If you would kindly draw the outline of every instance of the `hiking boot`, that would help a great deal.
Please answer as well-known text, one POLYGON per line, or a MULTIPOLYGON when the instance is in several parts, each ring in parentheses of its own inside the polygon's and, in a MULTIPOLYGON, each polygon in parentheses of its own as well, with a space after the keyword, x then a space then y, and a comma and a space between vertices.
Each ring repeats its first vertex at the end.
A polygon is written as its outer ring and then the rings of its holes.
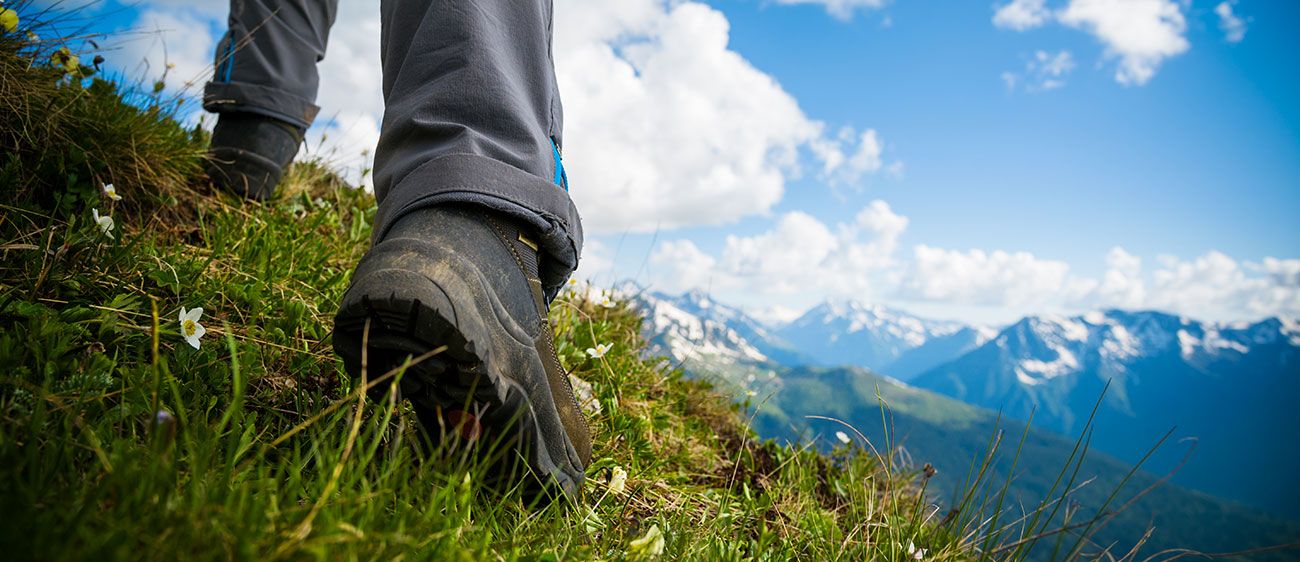
POLYGON ((224 190, 248 199, 265 200, 273 196, 285 168, 298 152, 305 130, 280 120, 251 113, 228 112, 220 114, 212 135, 206 166, 208 175, 215 185, 224 190))
POLYGON ((588 426, 556 355, 538 270, 539 249, 528 229, 509 218, 471 207, 437 206, 410 212, 401 218, 359 263, 335 319, 333 344, 351 377, 375 380, 412 358, 422 359, 405 370, 398 386, 401 397, 410 400, 425 430, 435 439, 476 440, 482 445, 501 443, 510 458, 523 461, 527 474, 501 477, 507 486, 523 481, 528 492, 557 490, 572 497, 580 490, 592 448, 588 426))

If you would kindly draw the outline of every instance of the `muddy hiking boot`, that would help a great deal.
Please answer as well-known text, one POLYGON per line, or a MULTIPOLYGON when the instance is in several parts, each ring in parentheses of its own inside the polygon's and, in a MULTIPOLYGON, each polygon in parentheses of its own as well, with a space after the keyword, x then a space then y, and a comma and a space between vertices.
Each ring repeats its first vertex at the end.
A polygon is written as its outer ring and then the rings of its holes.
POLYGON ((443 350, 405 369, 398 386, 401 397, 410 400, 425 430, 435 442, 451 439, 475 441, 482 447, 505 451, 493 469, 501 485, 510 486, 523 482, 527 495, 553 497, 556 490, 571 497, 579 492, 591 454, 590 430, 557 357, 538 271, 538 247, 521 223, 471 207, 438 206, 414 211, 402 217, 359 263, 335 319, 334 346, 352 377, 360 380, 364 339, 367 379, 376 379, 412 358, 418 359, 444 346, 443 350))
POLYGON ((248 199, 265 200, 273 196, 285 169, 297 153, 305 131, 301 128, 280 120, 249 113, 228 112, 220 114, 212 135, 206 166, 207 175, 218 188, 248 199))

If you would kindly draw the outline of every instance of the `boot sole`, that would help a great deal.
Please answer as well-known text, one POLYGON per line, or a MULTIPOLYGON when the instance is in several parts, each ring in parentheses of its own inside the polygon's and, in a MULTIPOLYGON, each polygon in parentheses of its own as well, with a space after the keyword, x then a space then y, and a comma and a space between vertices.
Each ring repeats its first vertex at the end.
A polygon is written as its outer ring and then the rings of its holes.
MULTIPOLYGON (((523 481, 530 496, 557 490, 572 497, 580 489, 584 475, 575 449, 562 429, 564 455, 556 456, 546 442, 544 426, 562 427, 550 393, 533 400, 527 388, 535 394, 548 383, 540 362, 535 365, 505 365, 505 353, 495 353, 493 343, 505 341, 521 346, 521 338, 502 322, 483 291, 473 291, 461 275, 440 284, 408 269, 374 269, 357 273, 335 319, 334 347, 354 381, 362 378, 361 358, 365 326, 369 321, 367 375, 371 380, 401 365, 409 357, 414 358, 445 346, 444 350, 407 369, 399 382, 399 393, 411 401, 427 432, 438 442, 456 431, 446 426, 446 413, 457 410, 470 412, 482 426, 485 438, 479 444, 497 445, 524 462, 532 478, 522 478, 510 468, 500 473, 503 484, 523 481), (456 302, 450 295, 462 296, 456 302)), ((510 459, 498 458, 497 466, 511 466, 510 459)), ((377 389, 381 394, 387 386, 381 383, 377 389)))

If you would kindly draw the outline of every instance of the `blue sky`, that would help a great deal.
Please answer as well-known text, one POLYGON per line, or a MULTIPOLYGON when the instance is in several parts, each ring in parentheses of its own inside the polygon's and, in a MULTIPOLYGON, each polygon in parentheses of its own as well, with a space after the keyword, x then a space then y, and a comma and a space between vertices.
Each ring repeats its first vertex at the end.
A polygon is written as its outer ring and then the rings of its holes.
MULTIPOLYGON (((1158 308, 1218 320, 1300 315, 1300 66, 1293 40, 1300 28, 1300 4, 1257 0, 992 0, 988 2, 905 0, 718 0, 703 2, 556 0, 556 59, 566 106, 566 152, 575 197, 593 233, 581 274, 603 284, 625 276, 670 292, 701 286, 766 318, 785 318, 827 297, 879 302, 938 317, 997 324, 1027 314, 1109 307, 1158 308)), ((323 71, 322 122, 313 132, 344 165, 354 166, 378 133, 377 15, 371 2, 344 0, 323 71)), ((159 44, 166 43, 175 76, 201 77, 225 13, 220 6, 177 0, 137 3, 95 24, 121 38, 109 63, 138 74, 142 58, 161 68, 159 44), (161 29, 160 33, 125 35, 126 29, 161 29)))
MULTIPOLYGON (((1101 256, 1115 244, 1142 255, 1169 253, 1191 258, 1213 248, 1241 258, 1296 254, 1300 233, 1300 61, 1294 54, 1300 5, 1288 2, 1242 3, 1253 17, 1246 39, 1234 45, 1225 41, 1208 3, 1194 3, 1188 19, 1190 51, 1166 62, 1147 85, 1124 87, 1115 82, 1100 45, 1089 35, 1061 27, 1018 33, 990 25, 993 4, 981 2, 895 2, 882 13, 860 14, 850 22, 837 21, 814 6, 778 6, 737 0, 713 3, 731 19, 733 48, 770 73, 817 119, 875 127, 885 136, 893 155, 907 164, 903 181, 874 181, 859 194, 843 194, 848 201, 880 196, 913 221, 907 237, 943 246, 1017 248, 1099 268, 1101 256), (1036 50, 1073 52, 1078 66, 1061 89, 1040 93, 1010 92, 999 77, 1003 71, 1017 71, 1036 50)), ((816 209, 818 216, 832 217, 845 209, 841 201, 806 181, 780 207, 816 209)))

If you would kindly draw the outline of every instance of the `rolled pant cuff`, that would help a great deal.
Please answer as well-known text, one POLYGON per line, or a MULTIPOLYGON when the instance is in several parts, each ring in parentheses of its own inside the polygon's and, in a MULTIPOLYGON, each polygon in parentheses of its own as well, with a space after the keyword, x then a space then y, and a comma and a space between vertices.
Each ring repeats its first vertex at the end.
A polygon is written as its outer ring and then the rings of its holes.
POLYGON ((320 109, 309 100, 280 89, 246 82, 210 82, 206 85, 203 100, 203 106, 205 110, 216 113, 227 112, 240 112, 253 113, 274 118, 305 129, 310 127, 320 109))
POLYGON ((413 210, 440 204, 461 203, 478 205, 509 215, 535 228, 543 255, 542 282, 549 297, 553 297, 576 266, 582 249, 583 235, 579 214, 568 193, 553 183, 508 164, 478 154, 460 153, 438 157, 418 167, 395 185, 387 194, 376 216, 373 241, 379 242, 400 217, 413 210))

